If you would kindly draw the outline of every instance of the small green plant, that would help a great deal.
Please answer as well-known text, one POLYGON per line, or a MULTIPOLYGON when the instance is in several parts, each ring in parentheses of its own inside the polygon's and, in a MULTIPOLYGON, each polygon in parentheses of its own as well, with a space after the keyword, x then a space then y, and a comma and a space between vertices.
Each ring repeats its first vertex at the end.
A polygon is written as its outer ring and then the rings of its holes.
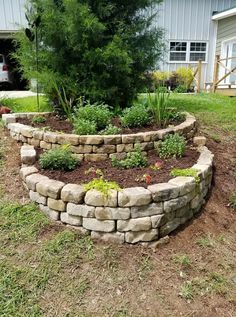
POLYGON ((92 174, 94 178, 99 177, 103 177, 104 175, 101 169, 96 169, 93 167, 89 168, 89 169, 85 171, 85 175, 92 174))
POLYGON ((229 201, 229 206, 235 210, 236 210, 236 194, 234 194, 230 196, 229 201))
POLYGON ((84 185, 85 190, 88 191, 94 189, 98 191, 103 193, 104 196, 109 196, 109 192, 112 190, 120 191, 121 189, 119 185, 115 182, 110 181, 106 180, 102 177, 101 177, 97 179, 94 179, 88 183, 84 185))
POLYGON ((118 159, 114 154, 112 157, 112 166, 115 167, 125 169, 129 169, 139 167, 146 167, 148 163, 141 150, 140 146, 136 146, 136 148, 134 152, 129 152, 124 160, 118 160, 118 159))
POLYGON ((155 121, 160 127, 165 127, 169 121, 169 113, 167 110, 168 101, 169 97, 170 94, 165 92, 160 89, 157 89, 155 93, 151 95, 149 92, 146 102, 147 106, 150 110, 155 121))
POLYGON ((111 124, 109 124, 104 130, 100 131, 100 133, 98 134, 105 135, 113 135, 121 133, 121 129, 111 124))
POLYGON ((95 122, 87 120, 88 119, 75 118, 73 124, 74 128, 74 132, 79 135, 92 135, 97 134, 97 127, 95 122))
POLYGON ((150 256, 146 255, 144 257, 143 255, 139 263, 138 274, 140 280, 142 280, 146 278, 147 276, 151 271, 153 267, 152 266, 151 260, 150 256))
POLYGON ((191 260, 189 256, 184 254, 185 255, 175 255, 173 258, 174 262, 180 264, 182 266, 187 267, 191 266, 191 260))
POLYGON ((188 282, 185 282, 183 286, 181 288, 180 294, 179 294, 182 298, 186 299, 191 300, 194 298, 194 294, 195 292, 194 287, 191 281, 186 281, 188 282))
POLYGON ((199 240, 198 238, 196 242, 200 247, 205 248, 209 248, 213 247, 215 243, 211 235, 207 234, 209 235, 205 235, 199 238, 199 240))
POLYGON ((84 106, 80 106, 77 110, 75 114, 74 119, 76 121, 82 119, 90 122, 91 123, 95 124, 98 131, 105 129, 108 124, 109 124, 111 120, 112 114, 108 108, 108 106, 102 103, 102 104, 97 103, 93 104, 88 103, 84 106))
POLYGON ((166 159, 171 157, 175 158, 177 157, 181 157, 184 155, 186 148, 186 141, 184 137, 179 135, 180 134, 174 134, 172 135, 168 135, 165 139, 160 145, 157 150, 159 154, 160 158, 162 158, 166 159))
POLYGON ((150 120, 149 114, 147 110, 143 105, 139 104, 137 105, 135 105, 130 108, 126 108, 123 112, 121 117, 120 118, 122 126, 125 127, 131 128, 136 127, 142 127, 148 124, 150 120))
POLYGON ((193 168, 179 169, 176 168, 171 171, 171 176, 174 177, 182 176, 187 177, 194 177, 194 178, 196 182, 196 183, 200 183, 200 178, 198 174, 199 172, 199 170, 193 168))
POLYGON ((34 116, 32 119, 32 123, 37 124, 41 123, 45 123, 46 119, 44 117, 37 115, 39 116, 34 116))
POLYGON ((176 93, 187 93, 188 92, 188 88, 184 85, 180 85, 176 87, 174 91, 176 93))
POLYGON ((68 145, 65 145, 58 148, 52 149, 47 151, 40 156, 39 161, 40 166, 44 169, 59 170, 63 170, 67 171, 75 169, 78 163, 78 161, 74 158, 70 149, 68 145))

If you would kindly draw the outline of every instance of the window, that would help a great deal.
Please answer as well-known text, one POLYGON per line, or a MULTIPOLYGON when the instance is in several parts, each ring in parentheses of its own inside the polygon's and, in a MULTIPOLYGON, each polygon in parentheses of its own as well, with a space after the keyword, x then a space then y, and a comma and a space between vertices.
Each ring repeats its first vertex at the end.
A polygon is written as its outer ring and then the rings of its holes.
POLYGON ((206 61, 207 47, 207 43, 205 42, 170 42, 170 52, 169 61, 172 62, 196 62, 200 60, 204 61, 205 62, 206 61))
POLYGON ((170 61, 184 61, 186 60, 187 46, 187 42, 170 42, 170 61))
POLYGON ((190 45, 190 61, 199 61, 201 59, 202 61, 206 61, 206 43, 191 42, 190 45))

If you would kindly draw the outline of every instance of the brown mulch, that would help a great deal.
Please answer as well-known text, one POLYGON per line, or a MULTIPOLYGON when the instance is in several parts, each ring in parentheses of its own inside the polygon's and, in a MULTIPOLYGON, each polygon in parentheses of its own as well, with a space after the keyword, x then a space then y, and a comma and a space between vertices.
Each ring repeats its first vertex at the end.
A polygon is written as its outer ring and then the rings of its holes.
POLYGON ((40 168, 39 163, 36 167, 40 169, 40 173, 53 179, 61 181, 67 183, 71 183, 82 184, 87 183, 93 179, 94 177, 93 173, 87 173, 90 168, 97 169, 101 169, 104 175, 105 180, 114 181, 119 184, 122 188, 140 186, 147 187, 146 183, 143 176, 146 175, 151 175, 151 180, 150 184, 154 184, 159 183, 166 182, 171 179, 170 173, 173 168, 188 168, 193 166, 197 161, 199 154, 196 150, 192 148, 188 148, 185 154, 182 158, 175 159, 173 158, 164 160, 160 160, 155 152, 151 153, 148 157, 148 166, 144 168, 123 169, 112 167, 111 160, 109 159, 103 162, 87 162, 83 161, 79 167, 72 171, 65 172, 61 171, 44 170, 40 168), (159 170, 155 170, 151 168, 156 162, 160 162, 162 166, 159 170))
MULTIPOLYGON (((31 119, 25 118, 18 118, 17 121, 19 123, 28 125, 32 126, 36 128, 42 128, 52 131, 57 131, 65 133, 73 133, 73 125, 67 120, 63 119, 57 115, 52 114, 45 118, 47 120, 43 123, 32 123, 31 119)), ((116 126, 121 129, 120 133, 127 134, 131 134, 141 132, 145 132, 154 131, 159 129, 162 128, 153 122, 150 122, 150 124, 145 126, 146 127, 135 128, 129 129, 131 128, 123 128, 118 117, 112 119, 112 124, 116 126)), ((169 125, 177 125, 181 123, 182 122, 173 121, 169 123, 171 124, 169 125)))

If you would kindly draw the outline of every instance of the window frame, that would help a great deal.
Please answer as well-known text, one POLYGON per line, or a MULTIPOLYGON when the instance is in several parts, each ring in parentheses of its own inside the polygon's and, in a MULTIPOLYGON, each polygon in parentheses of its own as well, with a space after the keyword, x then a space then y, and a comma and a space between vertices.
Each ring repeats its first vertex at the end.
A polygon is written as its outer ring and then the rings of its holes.
POLYGON ((197 61, 190 61, 190 54, 193 53, 205 53, 205 61, 202 61, 203 64, 207 64, 208 62, 208 41, 198 41, 190 40, 192 41, 176 40, 169 40, 169 50, 168 63, 171 64, 196 64, 199 62, 197 61), (174 61, 170 60, 170 55, 171 51, 170 48, 171 42, 178 42, 187 43, 186 58, 186 60, 184 61, 174 61), (205 43, 206 45, 206 51, 191 51, 191 43, 205 43))

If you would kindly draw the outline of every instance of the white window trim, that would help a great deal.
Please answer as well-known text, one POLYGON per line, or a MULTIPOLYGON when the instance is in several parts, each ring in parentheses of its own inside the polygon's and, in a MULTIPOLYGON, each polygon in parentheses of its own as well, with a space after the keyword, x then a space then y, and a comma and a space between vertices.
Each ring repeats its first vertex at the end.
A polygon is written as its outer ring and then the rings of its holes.
MULTIPOLYGON (((196 64, 199 62, 197 61, 190 61, 190 47, 191 43, 206 43, 206 50, 205 52, 199 51, 194 52, 196 53, 205 53, 206 55, 206 60, 201 62, 204 64, 207 64, 208 62, 208 42, 206 41, 198 41, 190 40, 192 41, 180 40, 169 40, 169 46, 168 63, 171 64, 196 64), (183 42, 187 43, 186 58, 186 60, 184 61, 171 61, 170 58, 170 42, 183 42)), ((192 50, 191 53, 194 53, 192 50)))

